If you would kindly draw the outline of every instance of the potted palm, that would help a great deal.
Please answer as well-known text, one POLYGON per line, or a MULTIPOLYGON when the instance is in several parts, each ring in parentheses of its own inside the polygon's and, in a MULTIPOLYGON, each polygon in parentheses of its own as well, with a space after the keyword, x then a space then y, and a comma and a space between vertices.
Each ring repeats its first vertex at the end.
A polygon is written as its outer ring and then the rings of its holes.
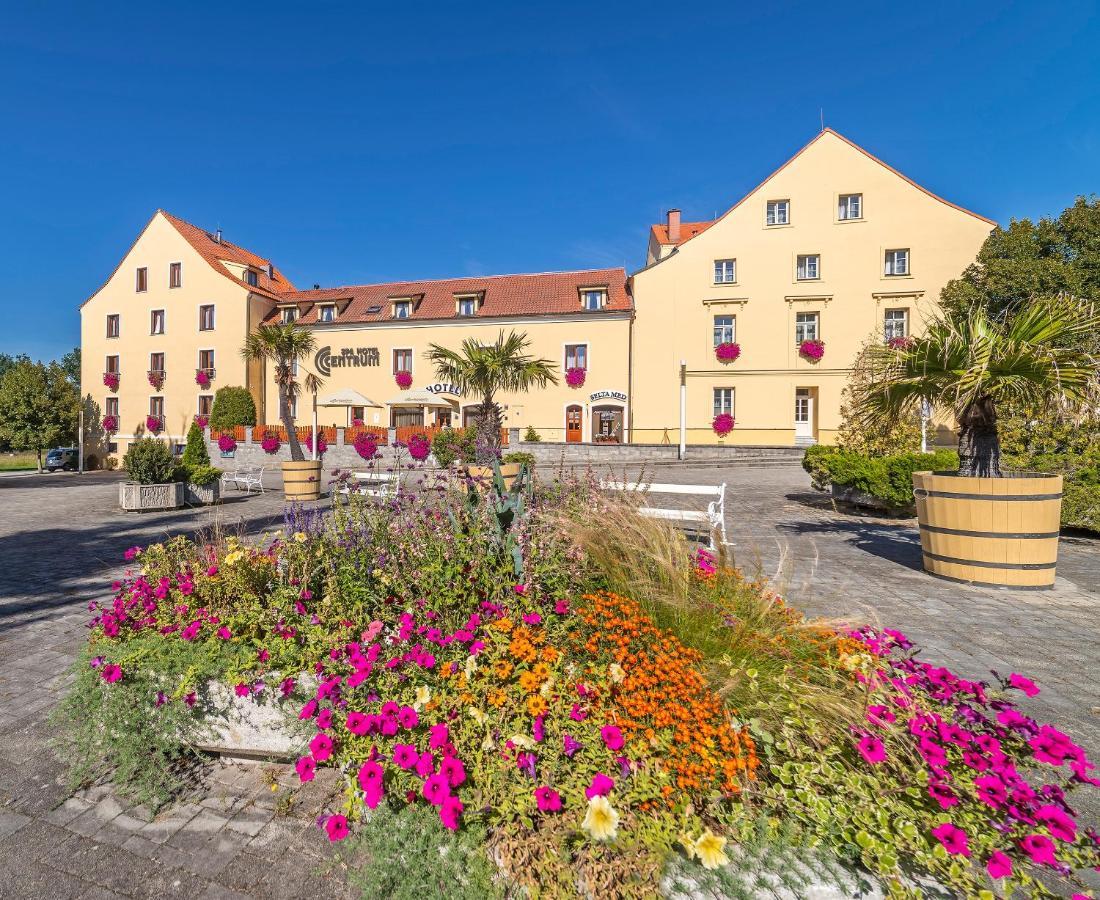
MULTIPOLYGON (((512 331, 507 336, 501 331, 496 342, 486 345, 472 339, 465 340, 459 352, 432 343, 425 355, 433 365, 439 380, 454 385, 460 393, 482 398, 476 423, 475 464, 466 467, 470 477, 491 479, 501 455, 501 410, 495 399, 498 393, 520 393, 558 383, 554 364, 549 360, 532 357, 526 353, 529 343, 525 334, 512 331)), ((499 468, 509 489, 520 472, 522 463, 506 463, 499 468)))
POLYGON ((1100 329, 1100 316, 1092 305, 1067 296, 1031 300, 1011 317, 993 317, 982 307, 942 314, 931 322, 926 334, 903 344, 878 346, 871 356, 871 376, 854 399, 867 425, 895 422, 917 411, 923 402, 953 414, 958 426, 958 472, 914 472, 913 481, 925 569, 937 576, 968 583, 1025 589, 1052 587, 1057 557, 1062 485, 1062 476, 1001 470, 997 420, 998 404, 1012 403, 1082 414, 1096 413, 1098 401, 1097 359, 1081 348, 1083 339, 1100 329))
MULTIPOLYGON (((302 386, 295 377, 296 363, 309 357, 315 349, 314 335, 293 323, 261 325, 247 337, 241 352, 246 361, 270 361, 274 368, 274 376, 279 396, 279 414, 286 433, 291 459, 281 464, 285 499, 290 500, 315 500, 319 498, 321 487, 321 459, 307 460, 296 432, 291 412, 292 400, 300 394, 302 386)), ((315 393, 321 381, 310 372, 305 379, 306 389, 315 393)))

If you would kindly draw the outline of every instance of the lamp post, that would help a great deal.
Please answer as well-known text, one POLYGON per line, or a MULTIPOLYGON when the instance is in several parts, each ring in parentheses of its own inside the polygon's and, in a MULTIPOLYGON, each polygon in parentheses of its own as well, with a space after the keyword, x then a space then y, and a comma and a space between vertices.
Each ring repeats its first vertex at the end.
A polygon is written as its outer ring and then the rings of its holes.
POLYGON ((680 381, 680 428, 679 459, 684 460, 686 453, 686 411, 687 389, 686 380, 687 374, 686 365, 686 361, 681 360, 679 373, 680 381))

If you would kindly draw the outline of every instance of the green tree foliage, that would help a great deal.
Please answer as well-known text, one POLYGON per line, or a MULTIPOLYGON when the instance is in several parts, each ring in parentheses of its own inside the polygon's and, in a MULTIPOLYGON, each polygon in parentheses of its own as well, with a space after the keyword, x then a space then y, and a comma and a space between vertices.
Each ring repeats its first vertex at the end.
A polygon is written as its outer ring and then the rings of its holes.
POLYGON ((58 363, 34 363, 22 357, 0 379, 0 436, 13 450, 31 450, 36 452, 39 472, 42 468, 43 451, 55 446, 75 444, 80 404, 79 392, 58 363))
POLYGON ((553 362, 526 354, 530 342, 525 334, 512 331, 506 337, 502 330, 495 343, 486 345, 472 339, 465 340, 458 352, 432 343, 425 356, 433 366, 439 379, 455 385, 460 393, 482 397, 477 424, 478 462, 486 463, 499 457, 500 445, 501 412, 495 398, 498 393, 520 393, 558 383, 553 362))
POLYGON ((14 356, 7 354, 0 354, 0 379, 11 369, 20 363, 31 363, 30 357, 25 354, 21 354, 14 356))
POLYGON ((186 468, 191 469, 210 465, 210 459, 203 431, 194 421, 188 431, 186 443, 182 458, 182 463, 186 468))
POLYGON ((252 395, 246 388, 237 386, 226 386, 217 390, 211 410, 210 425, 212 429, 228 429, 237 426, 252 426, 256 424, 256 409, 252 395))
POLYGON ((902 415, 895 421, 870 428, 859 412, 857 398, 868 389, 874 377, 871 348, 882 343, 876 335, 866 341, 853 365, 852 372, 842 393, 841 404, 841 425, 837 435, 837 444, 840 448, 858 453, 879 456, 918 451, 920 447, 920 412, 911 410, 902 415))
POLYGON ((176 481, 178 466, 170 450, 165 442, 154 438, 142 438, 131 443, 123 459, 123 466, 131 480, 140 484, 162 484, 176 481))
POLYGON ((471 428, 455 429, 447 428, 436 434, 432 440, 432 453, 439 465, 444 467, 448 467, 457 460, 463 463, 474 463, 476 435, 475 429, 471 428))
POLYGON ((79 389, 81 378, 81 347, 77 347, 63 356, 60 362, 60 365, 73 385, 79 389))

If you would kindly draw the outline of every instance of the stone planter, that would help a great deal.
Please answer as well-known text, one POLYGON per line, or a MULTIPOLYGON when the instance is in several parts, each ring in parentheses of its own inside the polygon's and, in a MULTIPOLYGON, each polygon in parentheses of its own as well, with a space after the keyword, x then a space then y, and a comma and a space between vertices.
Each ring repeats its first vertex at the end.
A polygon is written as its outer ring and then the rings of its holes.
POLYGON ((305 461, 286 461, 281 463, 285 500, 290 501, 314 501, 319 499, 321 491, 321 478, 322 464, 321 460, 307 460, 305 461))
POLYGON ((880 498, 851 486, 831 484, 830 491, 832 498, 839 503, 867 509, 879 512, 889 516, 907 516, 913 514, 913 507, 893 507, 880 498))
POLYGON ((220 498, 220 480, 216 480, 212 484, 203 486, 187 483, 186 486, 186 500, 187 504, 192 506, 205 505, 212 505, 218 502, 220 498))
MULTIPOLYGON (((209 682, 201 693, 203 719, 210 727, 210 732, 198 748, 232 758, 290 760, 301 755, 312 729, 304 728, 296 717, 300 702, 279 698, 277 690, 268 687, 260 699, 253 695, 237 696, 234 689, 225 683, 209 682)), ((306 675, 299 680, 302 685, 316 684, 312 676, 306 675)))
POLYGON ((132 482, 125 482, 119 485, 119 501, 122 509, 130 511, 159 510, 175 509, 184 505, 185 487, 184 482, 178 482, 163 484, 140 484, 132 482))
POLYGON ((914 472, 913 479, 925 571, 937 576, 962 583, 1026 590, 1053 588, 1057 558, 1063 477, 1030 473, 1013 473, 1001 478, 968 477, 946 472, 914 472))

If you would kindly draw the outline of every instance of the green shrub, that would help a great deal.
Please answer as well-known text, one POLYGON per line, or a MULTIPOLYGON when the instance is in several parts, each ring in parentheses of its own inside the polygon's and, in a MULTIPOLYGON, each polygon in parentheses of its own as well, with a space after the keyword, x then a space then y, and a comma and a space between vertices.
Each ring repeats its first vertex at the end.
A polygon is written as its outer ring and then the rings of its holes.
POLYGON ((235 426, 254 426, 256 422, 256 409, 252 395, 246 388, 237 386, 224 386, 216 392, 210 416, 210 427, 217 430, 231 428, 235 426))
POLYGON ((200 465, 196 466, 186 467, 186 480, 195 486, 204 487, 209 486, 218 481, 222 474, 222 470, 216 467, 209 465, 200 465))
POLYGON ((525 432, 523 440, 526 442, 541 442, 542 439, 540 435, 536 430, 533 425, 529 425, 525 432))
POLYGON ((825 489, 830 485, 852 488, 875 497, 892 509, 907 509, 913 506, 912 474, 916 471, 956 471, 958 464, 957 452, 950 450, 940 450, 929 454, 910 453, 876 457, 837 448, 816 446, 808 448, 802 465, 810 475, 815 488, 825 489))
POLYGON ((182 459, 183 464, 190 469, 202 466, 210 466, 210 460, 203 431, 196 423, 192 423, 188 431, 186 443, 182 459))
POLYGON ((142 438, 131 443, 123 459, 123 466, 132 481, 142 484, 155 484, 168 483, 176 479, 177 471, 179 467, 166 443, 154 438, 142 438))
POLYGON ((526 466, 530 469, 534 467, 535 463, 535 458, 533 454, 526 452, 517 451, 508 453, 503 456, 502 462, 507 464, 510 463, 518 463, 526 466))
POLYGON ((432 441, 432 453, 441 467, 448 467, 456 461, 464 463, 472 463, 475 458, 476 433, 474 428, 458 429, 447 428, 435 435, 432 441))

